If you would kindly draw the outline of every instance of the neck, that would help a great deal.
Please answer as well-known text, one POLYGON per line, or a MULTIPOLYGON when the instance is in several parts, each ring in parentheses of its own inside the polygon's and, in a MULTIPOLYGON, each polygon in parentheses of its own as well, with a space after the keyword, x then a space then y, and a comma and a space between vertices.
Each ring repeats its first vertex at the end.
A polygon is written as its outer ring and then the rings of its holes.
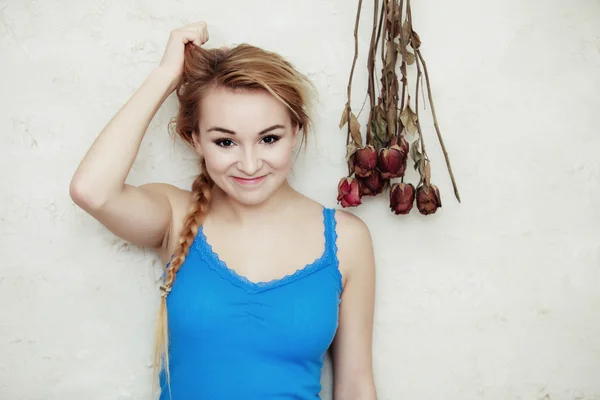
POLYGON ((287 179, 275 192, 262 203, 254 205, 249 205, 243 204, 230 197, 216 185, 213 188, 213 195, 211 203, 211 216, 241 225, 252 224, 258 221, 263 223, 270 218, 277 217, 280 211, 283 211, 290 207, 289 199, 290 200, 299 194, 290 186, 287 179))

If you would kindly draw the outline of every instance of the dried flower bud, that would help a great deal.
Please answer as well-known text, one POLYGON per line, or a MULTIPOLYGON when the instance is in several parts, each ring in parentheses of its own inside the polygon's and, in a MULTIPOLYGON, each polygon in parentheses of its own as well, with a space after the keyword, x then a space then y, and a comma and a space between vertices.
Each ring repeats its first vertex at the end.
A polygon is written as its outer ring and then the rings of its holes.
POLYGON ((354 166, 354 171, 357 176, 362 177, 367 177, 371 175, 375 170, 377 166, 378 154, 376 149, 372 145, 368 145, 363 148, 359 148, 354 152, 352 165, 354 166))
POLYGON ((381 193, 385 185, 386 181, 380 175, 379 171, 375 171, 368 177, 357 177, 358 182, 359 180, 362 195, 367 196, 374 196, 381 193))
POLYGON ((409 147, 407 141, 402 137, 400 145, 394 145, 388 148, 382 148, 379 153, 378 163, 378 167, 381 172, 382 178, 386 179, 402 177, 405 172, 407 163, 409 147))
POLYGON ((408 214, 412 208, 414 203, 415 197, 415 190, 413 184, 396 183, 392 185, 390 193, 390 207, 392 211, 396 214, 408 214))
POLYGON ((359 182, 355 178, 351 177, 346 177, 341 179, 338 185, 338 194, 337 201, 341 203, 342 207, 352 207, 357 206, 361 204, 361 194, 359 182))
POLYGON ((422 215, 428 215, 436 212, 438 208, 442 207, 441 199, 440 194, 438 188, 434 185, 426 186, 428 185, 422 185, 417 188, 416 198, 417 202, 417 207, 422 215))

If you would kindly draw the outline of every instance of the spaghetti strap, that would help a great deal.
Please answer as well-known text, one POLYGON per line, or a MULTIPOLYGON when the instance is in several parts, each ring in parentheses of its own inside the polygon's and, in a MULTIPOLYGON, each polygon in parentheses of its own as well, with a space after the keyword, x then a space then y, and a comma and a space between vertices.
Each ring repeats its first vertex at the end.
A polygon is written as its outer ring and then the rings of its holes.
POLYGON ((331 208, 326 208, 324 211, 325 217, 324 219, 325 229, 326 249, 332 256, 337 258, 337 233, 336 229, 337 223, 335 217, 336 210, 331 208))

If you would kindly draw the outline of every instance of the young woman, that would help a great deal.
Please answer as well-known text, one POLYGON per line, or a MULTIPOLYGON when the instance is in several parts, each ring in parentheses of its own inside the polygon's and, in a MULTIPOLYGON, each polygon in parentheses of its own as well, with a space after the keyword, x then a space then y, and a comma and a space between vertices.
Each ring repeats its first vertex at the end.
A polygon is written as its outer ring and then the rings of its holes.
POLYGON ((200 47, 209 39, 205 23, 200 22, 172 31, 161 62, 99 135, 79 165, 69 188, 73 201, 118 236, 137 245, 155 248, 166 265, 158 319, 155 364, 161 387, 161 399, 318 399, 323 358, 331 344, 334 373, 334 395, 336 400, 370 400, 376 398, 372 369, 372 335, 374 300, 374 259, 369 231, 361 220, 349 213, 329 209, 293 190, 287 180, 297 142, 305 140, 310 121, 307 112, 310 82, 279 55, 247 45, 209 50, 200 47), (165 99, 176 89, 180 107, 175 121, 177 134, 197 151, 202 169, 189 192, 167 184, 152 183, 134 187, 125 182, 149 123, 165 99))

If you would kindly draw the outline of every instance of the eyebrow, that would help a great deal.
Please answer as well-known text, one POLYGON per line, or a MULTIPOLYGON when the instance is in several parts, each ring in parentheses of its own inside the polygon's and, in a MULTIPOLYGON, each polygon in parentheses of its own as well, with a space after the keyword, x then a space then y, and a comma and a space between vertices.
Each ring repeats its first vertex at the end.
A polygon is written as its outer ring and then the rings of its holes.
MULTIPOLYGON (((237 132, 220 127, 212 127, 205 132, 208 132, 215 131, 233 135, 237 134, 235 133, 237 132)), ((271 131, 279 128, 284 129, 286 128, 282 125, 277 124, 279 125, 274 125, 259 132, 258 135, 263 135, 271 131)))

